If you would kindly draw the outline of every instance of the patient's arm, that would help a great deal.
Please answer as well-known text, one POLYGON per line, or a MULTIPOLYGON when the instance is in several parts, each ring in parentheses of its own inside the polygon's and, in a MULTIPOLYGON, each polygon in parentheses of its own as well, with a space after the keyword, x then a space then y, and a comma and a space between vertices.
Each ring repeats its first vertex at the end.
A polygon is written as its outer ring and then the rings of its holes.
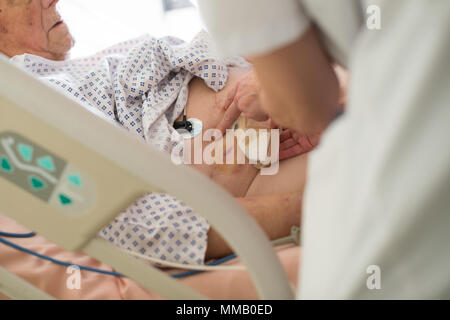
MULTIPOLYGON (((226 271, 219 271, 205 272, 180 280, 186 285, 212 299, 227 300, 250 299, 254 300, 260 298, 258 294, 251 278, 247 270, 228 270, 226 271)), ((274 248, 292 286, 296 288, 298 284, 298 268, 301 256, 301 250, 298 246, 290 245, 274 248)), ((237 258, 223 265, 242 265, 237 258)))
MULTIPOLYGON (((267 195, 243 198, 236 199, 247 212, 252 216, 265 232, 268 237, 272 240, 278 239, 289 235, 291 226, 298 226, 300 222, 301 208, 301 200, 302 196, 300 192, 291 192, 293 193, 267 195)), ((208 234, 208 246, 206 254, 206 259, 222 257, 233 253, 228 245, 213 227, 208 234)))
MULTIPOLYGON (((281 161, 278 173, 272 176, 261 176, 259 170, 252 165, 247 164, 215 165, 200 164, 191 166, 209 177, 236 198, 241 204, 255 219, 271 239, 287 236, 292 225, 300 224, 301 197, 305 179, 307 156, 299 156, 285 161, 281 161)), ((229 93, 242 76, 246 74, 248 70, 237 68, 229 69, 229 78, 226 86, 222 91, 217 93, 207 87, 201 79, 195 78, 189 85, 190 90, 187 106, 187 117, 202 119, 204 130, 217 127, 224 115, 225 111, 224 107, 229 93)), ((207 258, 224 256, 231 252, 228 246, 217 233, 214 228, 211 228, 208 237, 207 258)), ((203 145, 204 149, 209 143, 204 141, 203 145)))

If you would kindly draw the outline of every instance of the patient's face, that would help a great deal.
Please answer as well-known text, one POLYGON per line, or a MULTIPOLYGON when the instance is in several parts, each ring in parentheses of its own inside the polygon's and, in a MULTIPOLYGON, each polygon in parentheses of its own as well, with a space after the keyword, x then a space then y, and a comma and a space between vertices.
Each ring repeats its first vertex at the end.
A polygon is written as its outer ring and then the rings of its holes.
POLYGON ((57 60, 64 60, 73 46, 74 42, 66 24, 62 20, 55 6, 59 0, 0 0, 0 51, 11 57, 18 54, 29 53, 41 56, 48 59, 57 60))

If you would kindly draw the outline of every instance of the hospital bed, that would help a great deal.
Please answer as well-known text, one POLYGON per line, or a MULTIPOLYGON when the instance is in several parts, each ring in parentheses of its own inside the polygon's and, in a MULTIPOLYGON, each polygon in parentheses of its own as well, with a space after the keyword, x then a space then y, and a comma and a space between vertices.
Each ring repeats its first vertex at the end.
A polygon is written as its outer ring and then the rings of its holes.
MULTIPOLYGON (((205 299, 202 295, 188 288, 158 269, 149 265, 118 249, 108 242, 96 237, 97 233, 138 197, 147 192, 162 192, 170 194, 187 203, 208 220, 218 230, 247 267, 261 298, 266 299, 292 299, 294 295, 285 273, 269 241, 261 229, 236 203, 231 196, 207 178, 191 168, 174 165, 169 158, 94 111, 82 107, 76 102, 12 64, 6 57, 0 56, 0 178, 0 212, 6 215, 69 251, 81 251, 112 267, 149 290, 169 299, 205 299), (25 161, 32 151, 40 157, 35 161, 25 161), (19 159, 13 149, 22 155, 24 159, 19 159)), ((20 299, 51 299, 52 297, 13 274, 0 267, 0 291, 10 297, 20 299)))

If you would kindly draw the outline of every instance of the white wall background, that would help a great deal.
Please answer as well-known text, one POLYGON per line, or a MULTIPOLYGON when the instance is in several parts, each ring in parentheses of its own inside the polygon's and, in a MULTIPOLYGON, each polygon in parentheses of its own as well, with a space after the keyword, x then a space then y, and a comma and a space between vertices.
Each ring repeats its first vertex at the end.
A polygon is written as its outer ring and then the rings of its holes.
POLYGON ((171 35, 188 41, 203 28, 197 9, 193 7, 171 11, 165 14, 160 0, 59 0, 59 10, 76 40, 76 44, 72 52, 72 58, 88 55, 96 52, 116 43, 139 36, 146 33, 156 37, 171 35))

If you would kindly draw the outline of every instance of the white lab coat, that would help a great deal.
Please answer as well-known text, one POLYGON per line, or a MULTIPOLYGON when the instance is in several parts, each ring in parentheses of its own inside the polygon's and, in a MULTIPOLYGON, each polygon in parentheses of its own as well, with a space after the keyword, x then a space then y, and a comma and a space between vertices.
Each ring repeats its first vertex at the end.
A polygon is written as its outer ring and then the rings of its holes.
POLYGON ((205 1, 199 0, 200 10, 209 32, 215 37, 217 47, 223 54, 230 55, 239 53, 249 56, 267 52, 278 48, 295 40, 301 36, 311 24, 311 20, 321 28, 323 40, 329 51, 340 64, 346 66, 349 53, 362 22, 362 14, 359 0, 336 0, 330 1, 318 0, 283 0, 279 1, 267 0, 231 0, 223 1, 217 0, 205 1))
POLYGON ((384 0, 372 1, 342 0, 245 0, 199 0, 207 26, 217 40, 218 46, 228 53, 260 54, 280 47, 301 36, 311 20, 320 27, 324 42, 331 56, 344 65, 348 63, 352 75, 347 112, 327 130, 318 149, 311 156, 303 207, 303 248, 300 269, 299 298, 450 298, 450 148, 450 2, 443 0, 384 0), (367 30, 366 25, 366 9, 372 3, 381 8, 381 30, 367 30))

